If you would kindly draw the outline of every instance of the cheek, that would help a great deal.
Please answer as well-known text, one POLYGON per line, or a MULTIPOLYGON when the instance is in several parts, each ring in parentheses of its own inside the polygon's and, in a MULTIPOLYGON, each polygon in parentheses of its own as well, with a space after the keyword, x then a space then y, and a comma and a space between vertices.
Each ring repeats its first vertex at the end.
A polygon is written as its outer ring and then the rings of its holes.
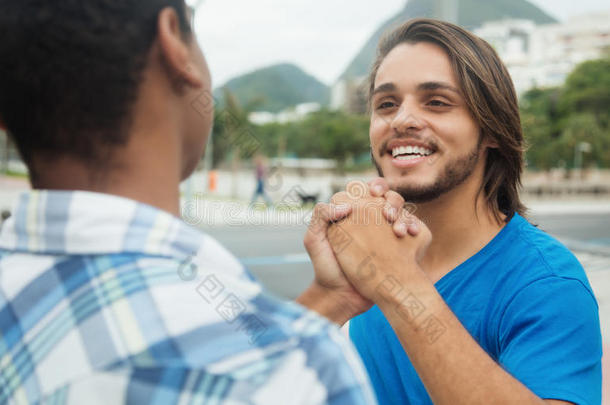
POLYGON ((371 117, 370 125, 369 130, 369 138, 371 147, 373 148, 375 153, 377 153, 377 149, 379 145, 383 139, 384 134, 385 134, 389 127, 386 121, 377 117, 371 117))
POLYGON ((451 119, 439 119, 435 120, 430 123, 433 131, 444 145, 449 148, 457 150, 461 149, 470 150, 472 146, 477 144, 478 139, 479 129, 475 122, 468 115, 462 114, 458 116, 446 117, 451 119))

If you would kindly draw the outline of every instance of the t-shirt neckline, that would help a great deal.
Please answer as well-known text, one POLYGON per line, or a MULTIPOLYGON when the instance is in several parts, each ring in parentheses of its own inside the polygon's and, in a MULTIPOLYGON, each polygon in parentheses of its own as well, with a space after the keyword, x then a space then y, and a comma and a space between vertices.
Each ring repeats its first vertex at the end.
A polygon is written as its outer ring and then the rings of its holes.
POLYGON ((475 266, 467 266, 471 263, 487 256, 494 252, 503 241, 518 225, 518 224, 525 219, 515 212, 510 220, 484 247, 454 268, 434 283, 435 288, 447 282, 446 280, 455 277, 455 273, 459 273, 462 268, 472 268, 475 266))

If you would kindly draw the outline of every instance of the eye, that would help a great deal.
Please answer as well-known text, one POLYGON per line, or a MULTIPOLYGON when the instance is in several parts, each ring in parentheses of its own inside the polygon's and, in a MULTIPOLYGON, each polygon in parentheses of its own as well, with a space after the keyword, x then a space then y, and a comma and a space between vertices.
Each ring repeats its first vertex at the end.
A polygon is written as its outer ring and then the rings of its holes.
POLYGON ((446 107, 450 106, 450 105, 438 99, 433 99, 428 102, 429 107, 430 106, 435 107, 446 107))
POLYGON ((391 108, 395 106, 395 105, 396 104, 391 101, 385 101, 381 103, 380 103, 377 108, 378 110, 391 108))

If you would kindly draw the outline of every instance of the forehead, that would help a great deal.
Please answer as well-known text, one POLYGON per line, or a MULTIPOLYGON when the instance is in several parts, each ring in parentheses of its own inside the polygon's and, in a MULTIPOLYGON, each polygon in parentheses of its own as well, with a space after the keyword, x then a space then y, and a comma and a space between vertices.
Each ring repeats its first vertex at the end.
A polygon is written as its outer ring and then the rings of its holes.
POLYGON ((381 84, 389 82, 394 83, 399 87, 412 86, 425 82, 436 82, 441 81, 452 85, 457 88, 460 87, 453 71, 449 57, 443 48, 437 45, 426 42, 412 43, 403 43, 396 46, 383 60, 377 72, 375 79, 375 87, 381 84))

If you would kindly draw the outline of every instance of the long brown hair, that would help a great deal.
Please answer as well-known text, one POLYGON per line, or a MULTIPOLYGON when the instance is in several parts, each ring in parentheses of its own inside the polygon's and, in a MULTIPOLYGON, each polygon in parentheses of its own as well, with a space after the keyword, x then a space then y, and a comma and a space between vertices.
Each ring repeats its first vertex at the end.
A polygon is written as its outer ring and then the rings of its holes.
POLYGON ((485 167, 484 178, 478 193, 484 192, 488 204, 495 217, 500 221, 502 212, 507 216, 507 221, 516 213, 525 216, 526 208, 520 200, 519 193, 523 168, 523 157, 525 148, 516 93, 508 71, 492 47, 482 39, 454 24, 436 20, 423 18, 410 20, 391 31, 382 38, 378 46, 377 55, 369 76, 369 109, 374 87, 374 83, 377 72, 385 57, 399 44, 426 42, 436 44, 445 50, 449 57, 455 74, 458 79, 465 101, 482 134, 497 144, 497 148, 489 148, 485 167))

